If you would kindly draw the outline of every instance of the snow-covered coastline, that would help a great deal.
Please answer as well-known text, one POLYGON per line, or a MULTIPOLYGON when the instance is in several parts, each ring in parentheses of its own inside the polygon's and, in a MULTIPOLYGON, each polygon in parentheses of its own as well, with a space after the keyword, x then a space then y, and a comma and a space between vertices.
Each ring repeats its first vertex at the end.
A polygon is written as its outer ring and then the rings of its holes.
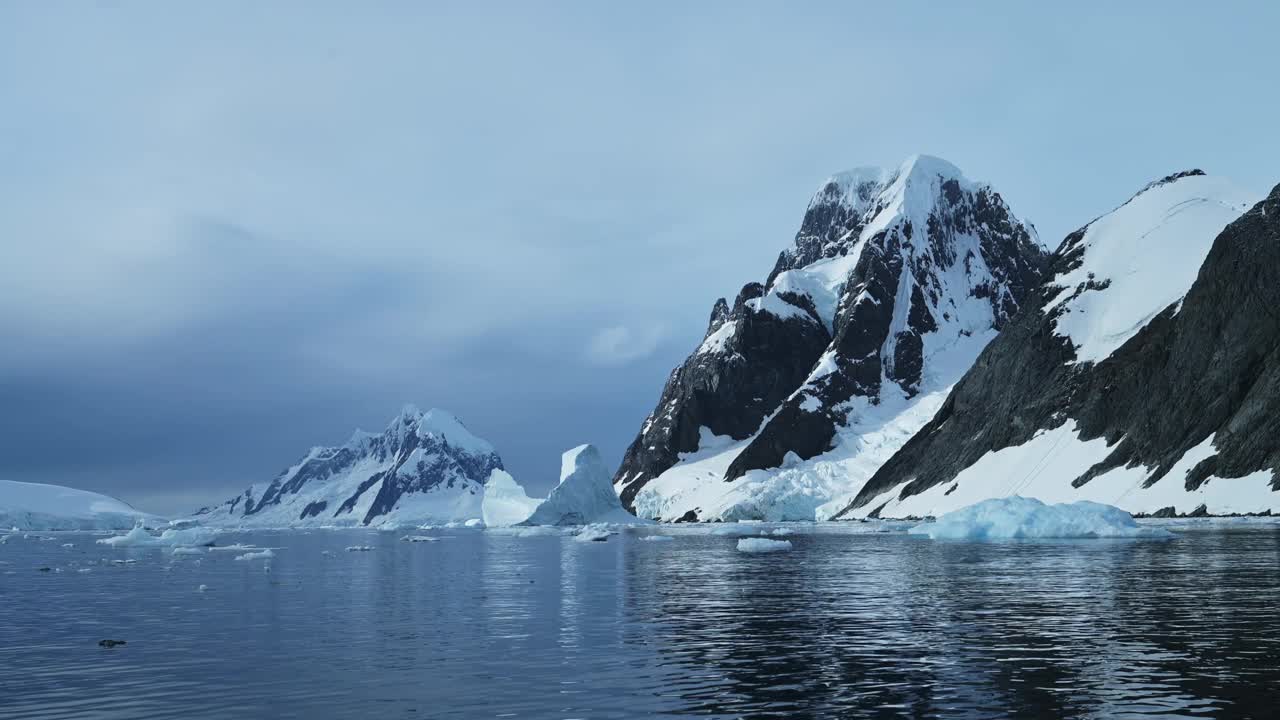
POLYGON ((118 499, 92 492, 58 485, 0 480, 0 528, 8 529, 46 531, 66 530, 70 531, 127 530, 140 523, 160 526, 166 522, 163 518, 140 511, 118 499))

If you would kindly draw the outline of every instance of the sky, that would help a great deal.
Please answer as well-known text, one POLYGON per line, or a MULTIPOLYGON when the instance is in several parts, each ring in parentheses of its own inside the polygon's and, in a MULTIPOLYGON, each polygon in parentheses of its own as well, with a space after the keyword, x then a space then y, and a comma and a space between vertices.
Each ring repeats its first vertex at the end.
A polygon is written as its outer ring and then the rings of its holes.
POLYGON ((0 3, 0 479, 64 484, 114 495, 144 510, 176 515, 228 498, 290 465, 314 445, 341 444, 355 428, 380 429, 407 403, 448 409, 498 448, 508 469, 535 495, 555 485, 561 451, 591 441, 615 464, 656 402, 667 374, 700 342, 714 300, 764 277, 793 237, 809 198, 829 174, 858 165, 894 166, 917 151, 942 156, 998 190, 1049 246, 1159 176, 1197 166, 1262 194, 1280 181, 1280 108, 1276 3, 1044 3, 466 2, 15 2, 0 3))

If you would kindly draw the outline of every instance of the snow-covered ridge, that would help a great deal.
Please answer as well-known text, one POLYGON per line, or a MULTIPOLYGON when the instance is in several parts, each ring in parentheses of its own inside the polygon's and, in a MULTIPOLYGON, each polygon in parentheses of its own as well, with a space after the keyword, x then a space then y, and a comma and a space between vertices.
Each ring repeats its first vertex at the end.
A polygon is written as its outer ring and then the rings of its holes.
POLYGON ((1180 300, 1190 288, 1217 235, 1261 199, 1226 180, 1194 171, 1174 175, 1150 184, 1123 205, 1096 220, 1068 238, 1059 254, 1078 257, 1072 268, 1054 277, 1050 283, 1061 288, 1057 296, 1045 306, 1045 312, 1055 316, 1056 333, 1071 340, 1080 362, 1099 362, 1113 353, 1161 311, 1180 300))
POLYGON ((261 527, 334 526, 386 526, 456 522, 481 518, 485 484, 495 470, 502 470, 501 460, 491 444, 472 433, 453 415, 437 408, 423 412, 409 405, 379 434, 357 431, 345 445, 314 448, 300 461, 269 482, 257 484, 220 506, 202 509, 197 515, 204 524, 261 527))
POLYGON ((96 493, 57 485, 0 480, 0 529, 16 528, 23 530, 119 530, 132 528, 139 522, 157 523, 162 522, 160 518, 137 510, 128 504, 114 498, 96 493))

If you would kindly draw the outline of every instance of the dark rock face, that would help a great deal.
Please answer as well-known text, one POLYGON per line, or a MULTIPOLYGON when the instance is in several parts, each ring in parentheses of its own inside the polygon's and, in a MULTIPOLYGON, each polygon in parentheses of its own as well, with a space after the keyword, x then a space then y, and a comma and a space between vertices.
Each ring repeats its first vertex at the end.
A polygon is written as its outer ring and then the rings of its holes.
MULTIPOLYGON (((312 490, 334 480, 351 481, 339 483, 348 489, 339 496, 309 502, 293 511, 289 519, 329 518, 342 519, 354 512, 363 497, 377 485, 378 490, 367 510, 356 520, 366 526, 390 512, 405 495, 449 488, 475 495, 483 493, 483 485, 493 470, 502 468, 501 458, 486 445, 451 442, 449 435, 430 429, 427 414, 407 409, 379 435, 359 434, 343 447, 315 449, 297 466, 283 472, 269 484, 255 500, 253 487, 224 505, 228 514, 237 519, 250 520, 267 511, 290 505, 300 492, 312 490), (363 476, 355 479, 351 474, 360 472, 367 467, 363 476)), ((220 509, 203 509, 203 515, 220 509)))
MULTIPOLYGON (((1280 489, 1280 291, 1280 191, 1279 187, 1219 234, 1182 303, 1165 309, 1102 362, 1077 364, 1071 342, 1054 334, 1055 313, 1044 309, 1059 289, 1047 284, 1033 292, 1027 308, 987 348, 955 388, 939 413, 875 474, 851 504, 845 514, 900 486, 902 499, 949 481, 989 452, 1026 443, 1038 430, 1055 428, 1073 418, 1083 440, 1106 438, 1109 455, 1072 482, 1081 486, 1116 468, 1142 466, 1153 469, 1146 486, 1161 480, 1188 450, 1213 437, 1215 454, 1194 466, 1184 478, 1168 478, 1192 491, 1212 476, 1217 484, 1270 468, 1272 489, 1280 489)), ((1082 230, 1069 236, 1055 255, 1049 277, 1080 264, 1082 230)), ((1160 180, 1153 187, 1203 173, 1192 171, 1160 180)))
POLYGON ((697 450, 702 426, 716 435, 751 441, 729 466, 725 480, 733 480, 752 470, 780 467, 789 453, 808 460, 830 450, 838 429, 849 421, 849 400, 859 396, 877 404, 887 382, 897 394, 915 395, 926 372, 925 337, 973 310, 975 298, 991 308, 986 327, 1000 328, 1015 314, 1028 291, 1040 281, 1045 256, 1026 225, 1015 218, 999 195, 988 187, 967 182, 949 163, 921 157, 892 172, 856 171, 835 177, 821 188, 808 207, 792 247, 781 253, 765 285, 748 283, 731 307, 723 300, 716 302, 703 345, 670 375, 657 406, 626 453, 614 480, 625 506, 630 510, 639 490, 678 462, 681 454, 697 450), (831 284, 814 289, 815 277, 831 284))

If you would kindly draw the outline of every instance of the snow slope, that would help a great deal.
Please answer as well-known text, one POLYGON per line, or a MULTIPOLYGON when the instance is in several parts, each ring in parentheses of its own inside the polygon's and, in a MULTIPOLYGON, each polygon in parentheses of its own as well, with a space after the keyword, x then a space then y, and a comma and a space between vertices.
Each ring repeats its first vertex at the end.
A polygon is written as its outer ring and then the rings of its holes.
POLYGON ((122 501, 100 494, 56 485, 7 481, 0 481, 0 529, 17 528, 21 530, 123 530, 132 528, 139 522, 155 524, 163 522, 160 518, 137 510, 122 501))
POLYGON ((1092 222, 1065 252, 1083 254, 1079 265, 1053 278, 1051 282, 1063 289, 1045 308, 1046 312, 1057 312, 1056 333, 1071 339, 1080 362, 1100 362, 1115 351, 1160 312, 1183 297, 1194 281, 1217 235, 1258 201, 1256 194, 1241 190, 1225 179, 1206 175, 1192 175, 1150 185, 1120 208, 1092 222))
POLYGON ((1050 275, 1025 312, 988 347, 981 360, 958 384, 937 415, 872 476, 855 499, 838 515, 842 518, 938 516, 990 498, 1021 496, 1052 503, 1097 502, 1142 514, 1242 514, 1280 511, 1276 470, 1280 365, 1275 352, 1280 331, 1280 220, 1280 186, 1262 203, 1225 181, 1190 170, 1150 184, 1122 206, 1069 235, 1055 255, 1050 275))

